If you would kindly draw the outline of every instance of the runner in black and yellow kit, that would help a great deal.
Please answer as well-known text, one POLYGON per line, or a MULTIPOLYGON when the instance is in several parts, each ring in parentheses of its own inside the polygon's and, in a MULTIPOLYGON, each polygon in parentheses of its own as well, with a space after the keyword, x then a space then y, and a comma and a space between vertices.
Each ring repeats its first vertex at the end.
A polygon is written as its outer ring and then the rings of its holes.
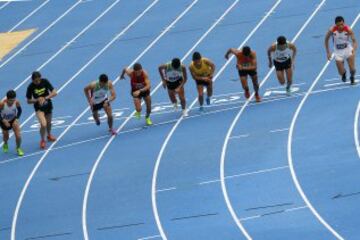
POLYGON ((213 85, 212 81, 213 75, 215 71, 215 64, 207 58, 203 58, 199 52, 194 52, 192 57, 192 61, 189 67, 192 76, 195 81, 196 81, 198 93, 198 99, 200 107, 200 111, 204 110, 203 109, 203 97, 204 87, 208 88, 207 89, 207 96, 206 101, 207 105, 210 105, 210 99, 212 95, 213 91, 213 85))
POLYGON ((40 148, 44 149, 46 146, 45 135, 47 131, 47 140, 52 142, 57 140, 51 133, 51 126, 53 105, 51 99, 57 95, 57 92, 48 80, 44 78, 42 78, 40 72, 36 71, 32 73, 32 83, 28 86, 26 96, 28 104, 33 104, 35 109, 36 115, 40 124, 40 133, 41 137, 40 148))

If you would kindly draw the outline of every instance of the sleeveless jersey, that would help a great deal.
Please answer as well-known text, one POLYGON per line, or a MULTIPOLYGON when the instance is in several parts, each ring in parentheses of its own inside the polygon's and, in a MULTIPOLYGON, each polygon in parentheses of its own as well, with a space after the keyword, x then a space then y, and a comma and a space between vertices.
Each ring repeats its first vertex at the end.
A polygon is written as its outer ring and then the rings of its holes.
POLYGON ((288 45, 288 41, 286 44, 286 48, 282 50, 281 51, 278 47, 278 44, 276 44, 276 46, 274 54, 274 60, 278 62, 284 62, 291 58, 291 54, 292 52, 288 45))
POLYGON ((182 65, 178 68, 180 69, 174 69, 171 64, 171 63, 172 62, 168 63, 167 62, 165 71, 167 78, 167 80, 170 82, 175 82, 181 79, 183 79, 182 65))
POLYGON ((104 101, 108 98, 108 93, 109 89, 108 84, 106 86, 102 87, 101 87, 99 82, 100 81, 96 82, 96 86, 92 93, 92 98, 95 104, 98 104, 104 101))
POLYGON ((132 72, 131 77, 131 84, 132 92, 139 90, 145 87, 146 83, 145 82, 145 75, 143 71, 142 72, 140 76, 136 76, 136 73, 134 72, 132 72))
POLYGON ((18 111, 16 106, 16 102, 15 102, 10 106, 9 107, 5 99, 3 109, 1 111, 1 117, 6 120, 9 121, 10 121, 16 118, 18 111))
POLYGON ((345 25, 342 32, 339 32, 338 28, 336 25, 332 27, 331 32, 332 30, 332 35, 334 46, 335 49, 339 50, 347 48, 349 46, 351 46, 350 35, 349 33, 350 29, 347 25, 345 25))
POLYGON ((201 58, 201 67, 199 68, 196 67, 194 63, 195 62, 191 62, 190 67, 195 74, 202 77, 205 77, 210 75, 212 70, 210 66, 203 60, 208 60, 205 58, 201 58))

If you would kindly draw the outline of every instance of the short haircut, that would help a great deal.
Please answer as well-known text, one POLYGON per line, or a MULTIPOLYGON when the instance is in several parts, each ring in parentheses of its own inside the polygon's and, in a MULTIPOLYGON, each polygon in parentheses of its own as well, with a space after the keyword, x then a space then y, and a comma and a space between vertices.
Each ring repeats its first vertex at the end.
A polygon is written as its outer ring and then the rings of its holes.
POLYGON ((133 70, 136 71, 142 70, 142 65, 139 63, 135 63, 133 66, 133 70))
POLYGON ((103 83, 107 83, 108 81, 108 76, 105 74, 101 74, 99 77, 99 81, 103 83))
POLYGON ((34 80, 38 78, 41 78, 41 73, 38 71, 34 71, 31 76, 32 80, 34 80))
POLYGON ((337 16, 335 19, 335 24, 341 22, 345 22, 344 18, 341 16, 337 16))
POLYGON ((7 99, 15 99, 16 97, 16 92, 13 90, 9 90, 6 95, 7 99))
POLYGON ((198 52, 194 52, 192 58, 193 61, 200 60, 202 59, 200 58, 202 58, 200 53, 198 52))
POLYGON ((181 65, 181 60, 178 58, 174 58, 173 60, 172 58, 171 66, 176 69, 178 69, 181 65))
POLYGON ((251 52, 251 48, 248 46, 244 46, 242 49, 242 51, 243 55, 248 56, 250 56, 251 52))
POLYGON ((282 45, 286 44, 287 40, 285 36, 279 36, 277 39, 277 43, 280 45, 282 45))

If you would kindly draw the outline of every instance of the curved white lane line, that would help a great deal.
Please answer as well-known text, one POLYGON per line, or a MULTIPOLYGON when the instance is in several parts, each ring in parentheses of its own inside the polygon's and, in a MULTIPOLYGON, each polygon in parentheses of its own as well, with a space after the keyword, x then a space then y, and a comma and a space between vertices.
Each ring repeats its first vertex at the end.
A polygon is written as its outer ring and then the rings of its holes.
MULTIPOLYGON (((223 146, 222 151, 220 163, 220 174, 221 186, 225 200, 227 204, 229 210, 234 220, 237 224, 241 224, 240 220, 235 211, 232 205, 228 195, 225 179, 225 161, 227 148, 230 137, 237 122, 241 115, 249 104, 251 100, 254 96, 254 94, 252 94, 250 98, 247 100, 238 113, 234 119, 226 135, 223 146)), ((295 36, 292 41, 293 42, 297 41, 296 40, 307 26, 326 1, 327 0, 322 0, 322 1, 317 7, 304 24, 295 36)), ((268 79, 273 71, 274 71, 274 66, 268 73, 265 77, 260 84, 260 87, 264 86, 263 85, 268 79)))
POLYGON ((360 101, 359 101, 355 115, 354 126, 354 136, 355 144, 357 151, 359 159, 360 157, 360 151, 359 134, 359 123, 360 107, 360 101))
MULTIPOLYGON (((154 214, 162 237, 164 240, 167 239, 162 227, 159 216, 157 206, 156 195, 157 181, 157 177, 161 160, 167 145, 169 141, 176 129, 182 121, 185 118, 181 116, 175 124, 167 136, 162 146, 158 156, 156 162, 153 175, 152 188, 152 201, 154 214)), ((243 42, 240 47, 242 47, 247 42, 263 23, 273 12, 275 8, 279 5, 282 0, 278 0, 274 5, 267 13, 250 33, 243 42)), ((214 77, 213 81, 215 81, 225 69, 234 57, 233 55, 222 67, 219 71, 214 77)), ((246 230, 238 220, 234 219, 237 225, 240 229, 243 234, 247 239, 251 239, 251 238, 246 230)), ((235 1, 232 6, 228 9, 220 19, 222 19, 235 5, 239 1, 235 1)), ((197 100, 196 98, 190 105, 189 110, 196 104, 197 100)))
MULTIPOLYGON (((65 129, 54 143, 50 145, 50 146, 45 152, 33 169, 26 182, 21 192, 18 200, 16 206, 14 213, 12 224, 11 233, 11 240, 15 240, 16 235, 16 231, 17 221, 19 213, 24 197, 32 179, 40 166, 53 147, 57 144, 66 133, 70 129, 72 125, 65 129)), ((106 50, 116 41, 128 30, 160 0, 155 0, 139 15, 124 29, 117 35, 98 53, 73 76, 74 79, 76 77, 99 56, 106 50)), ((88 107, 85 111, 76 118, 73 123, 81 118, 86 112, 90 108, 88 107)))
MULTIPOLYGON (((292 154, 292 146, 293 134, 296 122, 300 112, 305 102, 314 88, 317 83, 329 65, 332 60, 328 60, 317 77, 316 78, 307 92, 301 101, 295 113, 291 123, 288 138, 288 147, 287 145, 288 153, 288 161, 292 178, 297 189, 304 201, 311 211, 322 224, 338 239, 342 240, 345 239, 326 222, 312 205, 303 190, 299 182, 294 168, 292 154)), ((350 27, 353 27, 360 18, 360 13, 358 15, 350 27)))
POLYGON ((28 42, 21 48, 8 58, 2 63, 0 64, 0 68, 1 68, 11 61, 13 59, 18 55, 25 49, 35 41, 39 38, 56 24, 68 14, 82 2, 82 0, 79 0, 74 4, 66 11, 54 21, 47 27, 41 32, 28 42))
POLYGON ((33 11, 20 21, 8 31, 9 33, 13 31, 24 22, 37 12, 49 2, 51 0, 47 0, 45 1, 39 6, 35 9, 33 11))
MULTIPOLYGON (((70 46, 74 42, 79 38, 86 32, 96 23, 106 14, 117 4, 118 4, 120 0, 116 0, 105 10, 89 24, 80 32, 74 37, 69 41, 53 55, 45 62, 39 67, 38 66, 37 71, 40 71, 50 63, 59 55, 70 46)), ((59 93, 71 82, 72 82, 79 73, 78 71, 74 76, 67 81, 59 90, 58 88, 58 93, 59 93)), ((29 75, 17 86, 13 89, 16 91, 31 79, 31 75, 29 75)), ((27 124, 35 115, 35 113, 32 113, 28 118, 21 123, 20 128, 21 128, 27 124)), ((4 142, 0 142, 0 147, 2 146, 4 142)), ((11 137, 15 134, 11 133, 10 136, 11 137)))

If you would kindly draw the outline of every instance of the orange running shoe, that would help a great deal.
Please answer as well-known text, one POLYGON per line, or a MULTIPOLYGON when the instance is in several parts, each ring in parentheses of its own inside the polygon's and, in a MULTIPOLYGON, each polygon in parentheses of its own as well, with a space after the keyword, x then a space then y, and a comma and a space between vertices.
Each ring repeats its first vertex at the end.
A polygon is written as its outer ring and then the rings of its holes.
POLYGON ((46 144, 45 140, 41 140, 40 143, 40 147, 41 149, 45 149, 46 148, 46 144))
POLYGON ((47 139, 49 142, 53 142, 57 140, 56 139, 53 135, 49 135, 48 134, 47 139))
POLYGON ((245 90, 245 93, 244 94, 246 99, 248 99, 250 96, 250 91, 249 90, 245 90))

